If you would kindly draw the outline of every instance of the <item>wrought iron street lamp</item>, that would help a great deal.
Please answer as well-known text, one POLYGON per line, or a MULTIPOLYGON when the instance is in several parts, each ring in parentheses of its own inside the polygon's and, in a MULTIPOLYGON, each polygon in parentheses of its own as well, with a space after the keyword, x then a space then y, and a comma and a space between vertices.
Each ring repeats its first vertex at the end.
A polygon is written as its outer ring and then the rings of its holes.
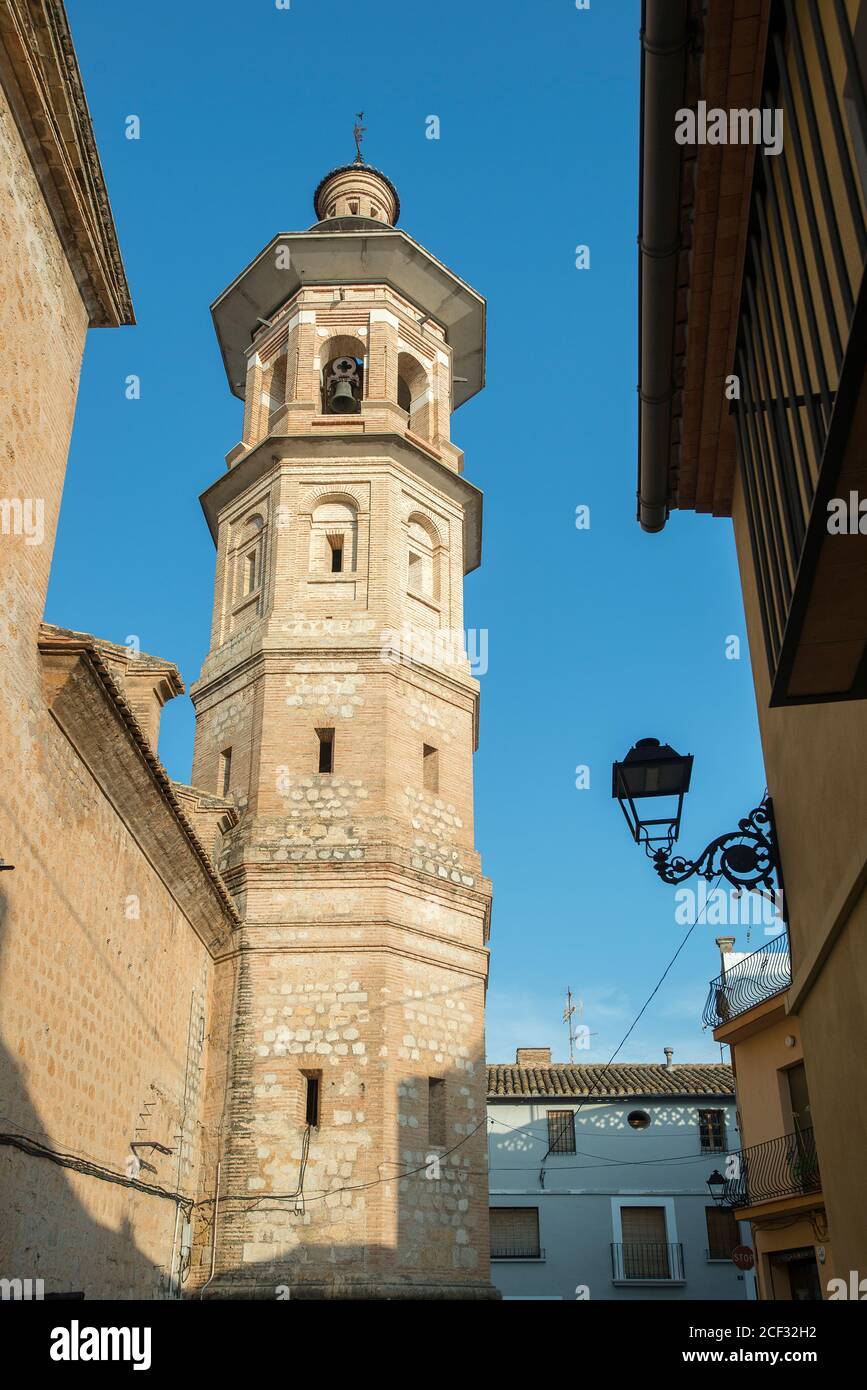
POLYGON ((661 745, 658 739, 646 738, 638 741, 622 761, 613 765, 613 796, 619 801, 635 842, 648 845, 665 840, 669 848, 678 835, 684 795, 689 789, 693 760, 692 755, 682 756, 668 745, 661 745), (649 811, 657 809, 656 798, 677 798, 677 805, 670 815, 652 818, 649 811), (655 804, 640 813, 638 803, 652 800, 655 804))
POLYGON ((724 1176, 716 1168, 707 1180, 707 1185, 715 1204, 719 1207, 724 1208, 730 1204, 726 1200, 726 1194, 727 1182, 724 1176))
POLYGON ((760 805, 739 821, 737 829, 714 838, 694 860, 671 854, 679 835, 683 801, 690 784, 693 757, 679 755, 671 746, 654 739, 641 739, 634 746, 622 761, 613 763, 613 796, 620 804, 635 843, 643 843, 659 877, 668 884, 676 885, 696 874, 710 882, 721 876, 739 890, 756 892, 776 903, 775 880, 777 889, 783 888, 770 797, 766 795, 760 805), (668 815, 651 814, 658 809, 656 798, 669 797, 668 815))

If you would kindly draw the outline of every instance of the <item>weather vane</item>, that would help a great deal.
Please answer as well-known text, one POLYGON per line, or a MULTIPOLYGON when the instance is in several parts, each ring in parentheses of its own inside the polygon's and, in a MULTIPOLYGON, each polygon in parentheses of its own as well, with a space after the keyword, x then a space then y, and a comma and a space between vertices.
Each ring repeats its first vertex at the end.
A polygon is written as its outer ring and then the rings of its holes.
POLYGON ((364 117, 363 111, 356 113, 356 123, 353 130, 357 153, 355 162, 360 164, 364 162, 361 151, 361 145, 366 129, 361 123, 364 117))

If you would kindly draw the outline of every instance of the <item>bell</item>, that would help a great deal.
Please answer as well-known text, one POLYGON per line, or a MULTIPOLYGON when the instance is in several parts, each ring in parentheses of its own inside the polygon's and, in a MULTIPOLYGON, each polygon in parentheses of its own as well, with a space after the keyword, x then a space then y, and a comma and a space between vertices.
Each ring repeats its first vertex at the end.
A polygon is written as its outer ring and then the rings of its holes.
POLYGON ((336 413, 350 413, 357 410, 357 403, 353 394, 351 383, 345 379, 338 379, 333 389, 331 397, 331 412, 336 413))

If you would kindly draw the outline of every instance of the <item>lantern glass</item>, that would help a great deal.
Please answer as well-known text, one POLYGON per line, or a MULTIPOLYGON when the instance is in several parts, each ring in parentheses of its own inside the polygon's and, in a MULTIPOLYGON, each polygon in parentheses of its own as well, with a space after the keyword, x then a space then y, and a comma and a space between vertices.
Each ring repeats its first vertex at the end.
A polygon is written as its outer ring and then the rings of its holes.
POLYGON ((726 1179, 718 1170, 714 1170, 707 1180, 707 1185, 713 1199, 717 1205, 723 1205, 726 1188, 726 1179))
POLYGON ((690 785, 693 755, 680 755, 670 746, 656 739, 648 738, 637 741, 622 762, 613 764, 612 795, 620 804, 635 841, 651 844, 665 841, 670 846, 678 837, 684 796, 690 785), (674 798, 669 806, 638 807, 636 803, 651 798, 674 798))

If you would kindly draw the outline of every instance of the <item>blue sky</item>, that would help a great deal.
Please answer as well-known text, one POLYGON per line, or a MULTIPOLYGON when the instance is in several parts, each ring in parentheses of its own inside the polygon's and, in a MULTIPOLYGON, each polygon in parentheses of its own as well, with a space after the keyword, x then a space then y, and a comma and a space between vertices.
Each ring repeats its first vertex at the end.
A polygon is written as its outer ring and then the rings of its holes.
MULTIPOLYGON (((453 437, 466 453, 466 474, 485 494, 483 565, 466 582, 466 624, 489 632, 489 669, 482 679, 481 745, 476 758, 476 841, 495 888, 487 1047, 491 1060, 511 1061, 516 1045, 551 1045, 561 1060, 568 1050, 561 1014, 567 984, 581 1000, 591 1043, 578 1060, 605 1062, 683 936, 672 896, 631 841, 610 790, 610 766, 639 736, 656 735, 697 758, 680 847, 693 853, 759 803, 764 781, 731 526, 727 520, 675 513, 662 535, 645 536, 636 524, 636 275, 639 0, 592 0, 589 12, 567 0, 410 6, 397 0, 361 0, 348 7, 298 0, 282 11, 270 0, 119 5, 113 0, 67 0, 137 316, 137 328, 89 334, 47 613, 49 620, 122 642, 136 633, 143 649, 176 660, 188 685, 198 675, 210 635, 214 550, 197 500, 241 435, 241 404, 228 393, 208 305, 277 232, 311 225, 311 193, 325 171, 351 158, 353 113, 365 110, 366 156, 397 183, 405 229, 488 298, 487 387, 453 418, 453 437), (123 384, 131 372, 141 377, 141 400, 127 401, 123 384), (726 637, 742 638, 742 660, 726 660, 726 637), (576 245, 590 246, 590 270, 575 269, 576 245), (427 116, 440 116, 441 139, 425 139, 427 116), (125 139, 127 116, 140 117, 141 139, 125 139), (574 527, 578 505, 590 506, 590 530, 574 527), (590 789, 574 787, 578 764, 590 767, 590 789)), ((719 1050, 699 1022, 708 981, 719 969, 713 927, 701 925, 620 1056, 624 1060, 660 1060, 670 1044, 678 1061, 718 1059, 719 1050)), ((183 696, 164 711, 160 754, 173 777, 190 778, 193 708, 183 696)))

